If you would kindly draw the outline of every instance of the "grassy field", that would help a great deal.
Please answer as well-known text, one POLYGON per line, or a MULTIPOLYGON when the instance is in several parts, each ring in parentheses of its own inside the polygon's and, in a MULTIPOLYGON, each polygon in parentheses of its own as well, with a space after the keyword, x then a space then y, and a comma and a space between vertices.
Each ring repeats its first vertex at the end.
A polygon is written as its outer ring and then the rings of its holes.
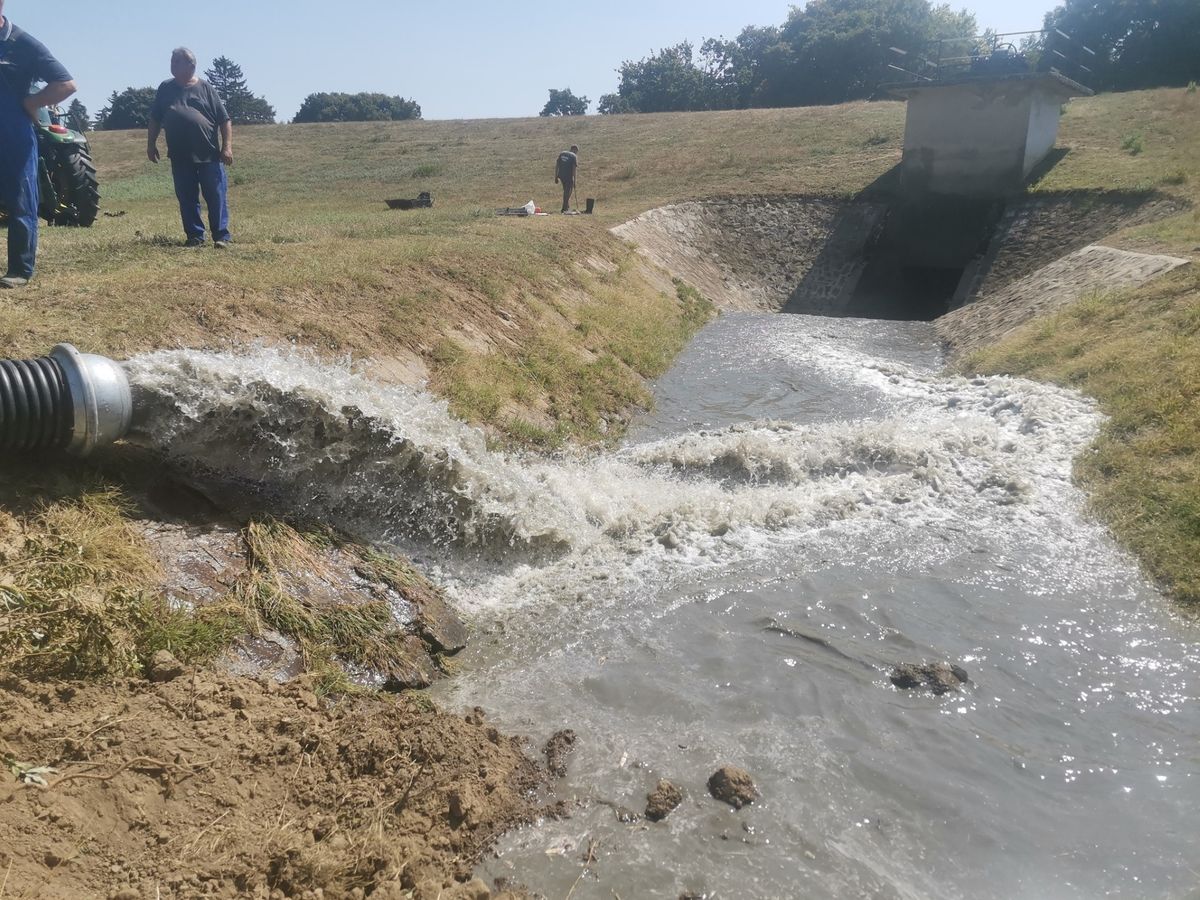
MULTIPOLYGON (((142 132, 97 133, 93 139, 107 214, 91 229, 44 229, 38 279, 24 292, 0 295, 0 342, 11 356, 41 354, 60 339, 119 358, 162 346, 221 346, 259 340, 304 344, 324 355, 374 359, 377 376, 427 380, 465 418, 488 425, 512 440, 539 446, 614 436, 630 407, 647 401, 643 379, 662 372, 707 313, 646 269, 631 250, 608 234, 607 228, 664 202, 706 196, 763 193, 854 194, 898 162, 905 107, 886 102, 818 108, 583 118, 262 126, 237 130, 231 194, 235 246, 230 252, 184 251, 167 165, 147 162, 142 132), (557 150, 572 142, 582 146, 580 195, 598 198, 596 216, 499 220, 491 211, 533 199, 549 211, 559 206, 551 171, 557 150), (433 210, 389 212, 382 201, 425 190, 434 195, 433 210)), ((1179 90, 1103 96, 1070 104, 1060 141, 1072 150, 1039 188, 1155 188, 1191 196, 1196 190, 1196 125, 1200 96, 1179 90)), ((1190 250, 1196 223, 1186 217, 1144 230, 1135 241, 1190 250)))
MULTIPOLYGON (((649 400, 644 380, 662 372, 711 311, 704 299, 650 269, 607 228, 664 202, 718 195, 789 193, 851 195, 899 162, 904 106, 886 102, 825 108, 610 117, 261 127, 237 131, 231 194, 235 247, 227 252, 184 249, 167 167, 146 162, 142 132, 94 135, 106 213, 92 229, 45 229, 37 279, 28 290, 0 293, 0 340, 6 356, 37 355, 61 340, 120 358, 153 348, 230 346, 258 340, 301 344, 322 355, 369 360, 378 376, 427 380, 465 419, 489 426, 500 440, 540 447, 615 439, 630 409, 649 400), (559 148, 581 145, 580 195, 598 198, 593 217, 495 218, 491 210, 535 200, 548 210, 558 207, 551 166, 559 148), (426 190, 435 196, 432 210, 393 213, 382 201, 426 190)), ((1089 298, 1050 322, 1036 322, 965 364, 976 371, 1019 373, 1072 385, 1096 397, 1111 419, 1096 447, 1078 465, 1100 514, 1179 598, 1200 600, 1200 274, 1193 266, 1140 290, 1089 298)), ((197 645, 225 640, 228 622, 177 623, 145 593, 154 575, 123 528, 120 496, 103 482, 55 492, 30 485, 16 469, 0 473, 0 558, 15 573, 0 575, 0 617, 75 609, 61 636, 66 643, 99 640, 90 653, 100 668, 127 669, 136 653, 161 644, 163 629, 193 628, 197 645), (123 612, 119 639, 90 630, 97 599, 123 612), (64 569, 59 557, 88 563, 64 569)), ((1200 203, 1200 93, 1163 90, 1078 100, 1068 107, 1059 141, 1070 152, 1034 190, 1154 189, 1200 203)), ((1194 256, 1200 251, 1200 210, 1118 235, 1118 244, 1194 256)), ((11 658, 34 651, 20 643, 0 650, 11 658)))

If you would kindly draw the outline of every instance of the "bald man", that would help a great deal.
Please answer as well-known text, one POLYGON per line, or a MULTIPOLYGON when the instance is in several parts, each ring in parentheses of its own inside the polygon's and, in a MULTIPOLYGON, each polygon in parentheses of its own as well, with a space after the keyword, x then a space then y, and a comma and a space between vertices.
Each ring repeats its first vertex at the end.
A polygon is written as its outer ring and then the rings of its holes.
POLYGON ((215 89, 206 81, 196 76, 196 57, 189 49, 181 47, 173 51, 170 64, 172 77, 159 86, 150 114, 147 154, 150 161, 157 163, 160 157, 156 142, 160 131, 165 129, 168 154, 185 236, 185 247, 201 247, 205 245, 205 228, 200 207, 200 197, 202 193, 208 209, 210 229, 215 249, 226 249, 230 241, 226 166, 233 163, 232 148, 233 135, 230 116, 215 89))

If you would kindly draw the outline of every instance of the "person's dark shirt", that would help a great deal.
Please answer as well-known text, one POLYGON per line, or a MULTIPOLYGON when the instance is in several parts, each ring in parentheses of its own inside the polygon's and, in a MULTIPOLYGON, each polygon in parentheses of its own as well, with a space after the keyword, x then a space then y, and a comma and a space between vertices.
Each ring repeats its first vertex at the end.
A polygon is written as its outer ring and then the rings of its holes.
POLYGON ((14 25, 6 18, 3 26, 0 26, 0 89, 6 90, 23 101, 36 81, 50 83, 71 81, 72 77, 66 69, 40 41, 14 25))
POLYGON ((174 79, 168 79, 159 86, 151 111, 152 118, 160 123, 166 135, 168 155, 174 161, 198 163, 207 163, 220 160, 219 127, 231 119, 213 86, 203 79, 197 79, 194 84, 182 86, 174 79))
POLYGON ((578 163, 578 158, 576 154, 570 151, 564 151, 558 155, 556 166, 556 179, 574 181, 578 163))

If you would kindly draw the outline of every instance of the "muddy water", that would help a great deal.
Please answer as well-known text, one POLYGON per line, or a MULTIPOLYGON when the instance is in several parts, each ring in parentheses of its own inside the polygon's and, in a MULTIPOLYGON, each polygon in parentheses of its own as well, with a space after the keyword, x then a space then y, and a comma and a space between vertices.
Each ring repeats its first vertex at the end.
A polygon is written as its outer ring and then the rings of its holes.
POLYGON ((573 727, 580 739, 559 793, 580 800, 570 818, 545 821, 508 836, 480 874, 515 878, 552 897, 675 897, 684 891, 720 897, 1185 897, 1196 886, 1194 824, 1200 801, 1200 718, 1193 698, 1200 670, 1200 626, 1179 616, 1085 515, 1069 469, 1100 423, 1091 404, 1072 394, 1019 380, 946 378, 926 325, 742 314, 723 317, 702 334, 657 389, 659 404, 618 452, 550 460, 500 455, 426 394, 373 384, 351 372, 268 351, 245 355, 162 353, 133 362, 150 440, 181 460, 202 460, 376 540, 399 545, 440 576, 477 628, 463 676, 441 690, 449 704, 483 705, 498 725, 543 740, 560 727, 573 727), (897 691, 886 678, 891 664, 944 659, 965 666, 973 680, 962 692, 941 697, 897 691), (705 778, 724 762, 741 765, 755 775, 764 799, 739 813, 706 797, 705 778), (687 799, 663 824, 621 823, 613 806, 639 810, 659 776, 682 786, 687 799), (590 840, 598 860, 585 872, 580 860, 590 840))
POLYGON ((788 489, 840 515, 731 524, 720 548, 679 519, 667 548, 652 539, 626 558, 525 575, 538 601, 493 614, 491 604, 521 599, 512 577, 467 590, 485 634, 467 662, 470 674, 449 689, 454 702, 485 705, 506 726, 541 736, 568 724, 581 738, 562 792, 585 802, 568 820, 545 822, 510 836, 482 873, 517 877, 555 898, 576 885, 589 839, 599 858, 575 887, 573 897, 677 897, 683 890, 718 897, 1188 897, 1198 882, 1194 850, 1200 795, 1200 715, 1193 699, 1200 674, 1199 628, 1173 611, 1102 532, 1081 515, 1081 497, 1069 482, 1070 459, 1085 446, 1099 421, 1086 401, 1042 387, 1003 379, 967 381, 937 377, 939 359, 925 325, 730 314, 708 328, 657 388, 658 410, 636 428, 622 458, 669 465, 685 490, 696 481, 728 491, 788 489), (966 667, 973 682, 958 695, 907 694, 890 687, 885 670, 903 660, 951 660, 966 667), (726 761, 753 772, 765 799, 738 813, 705 796, 705 778, 726 761), (609 803, 641 810, 659 776, 684 788, 686 802, 662 824, 620 824, 609 803))

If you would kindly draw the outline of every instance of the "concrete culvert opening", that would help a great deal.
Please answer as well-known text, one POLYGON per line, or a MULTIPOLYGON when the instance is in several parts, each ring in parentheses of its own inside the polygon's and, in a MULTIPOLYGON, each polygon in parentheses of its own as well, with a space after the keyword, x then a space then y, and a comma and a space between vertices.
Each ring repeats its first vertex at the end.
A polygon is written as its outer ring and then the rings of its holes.
POLYGON ((963 268, 910 265, 868 265, 846 307, 846 315, 863 318, 902 320, 931 321, 950 311, 964 272, 963 268))
POLYGON ((999 295, 1011 284, 1126 227, 1174 215, 1186 207, 1181 201, 1152 192, 1102 191, 1061 193, 1037 192, 985 203, 947 198, 932 211, 903 202, 886 188, 846 198, 805 195, 740 197, 692 201, 654 209, 614 229, 615 234, 635 244, 645 256, 725 309, 900 320, 931 321, 999 295))

